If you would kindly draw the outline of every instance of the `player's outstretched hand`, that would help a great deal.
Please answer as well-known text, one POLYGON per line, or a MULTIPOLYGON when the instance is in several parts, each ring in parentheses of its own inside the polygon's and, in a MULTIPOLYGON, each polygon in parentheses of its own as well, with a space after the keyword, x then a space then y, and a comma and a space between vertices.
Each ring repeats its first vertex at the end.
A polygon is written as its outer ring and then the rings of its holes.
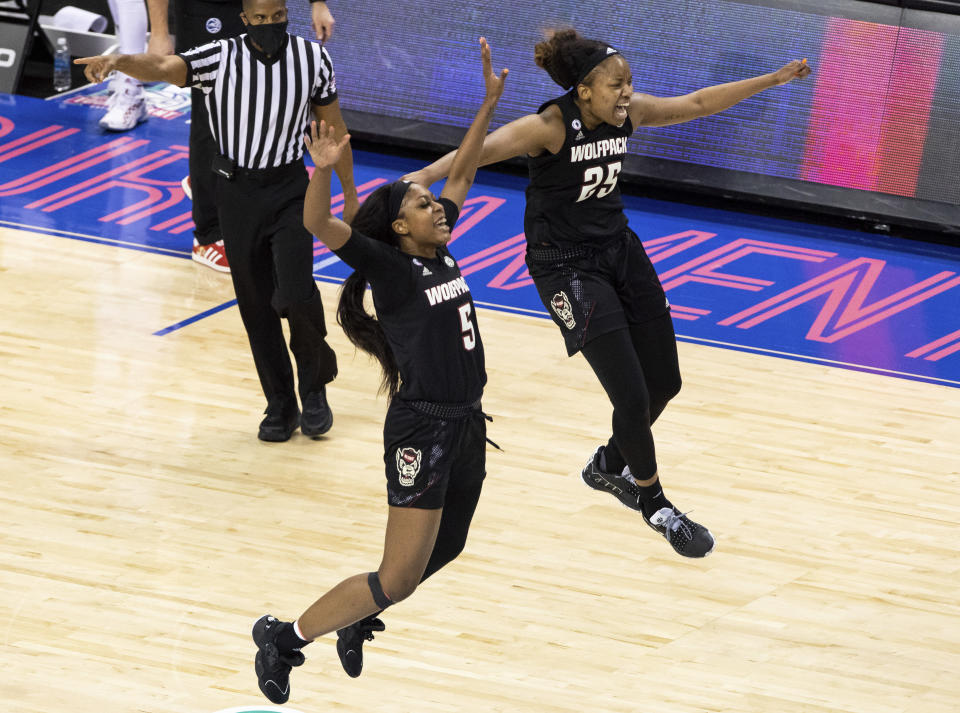
POLYGON ((505 68, 501 70, 499 75, 495 74, 492 68, 491 55, 491 49, 485 38, 481 37, 479 41, 481 48, 481 56, 483 72, 486 88, 486 99, 496 101, 503 93, 505 80, 508 74, 509 70, 505 68))
POLYGON ((350 134, 345 134, 339 141, 336 139, 334 127, 321 120, 318 126, 317 121, 311 121, 310 130, 304 137, 304 144, 310 154, 317 169, 323 169, 331 167, 337 162, 350 139, 350 134))
POLYGON ((807 58, 801 60, 795 60, 790 62, 774 73, 778 85, 784 85, 795 79, 803 79, 810 75, 812 70, 807 63, 807 58))
POLYGON ((104 80, 115 70, 117 61, 117 55, 103 55, 99 56, 78 58, 74 60, 74 64, 85 65, 84 70, 84 74, 89 81, 93 83, 98 83, 104 80))

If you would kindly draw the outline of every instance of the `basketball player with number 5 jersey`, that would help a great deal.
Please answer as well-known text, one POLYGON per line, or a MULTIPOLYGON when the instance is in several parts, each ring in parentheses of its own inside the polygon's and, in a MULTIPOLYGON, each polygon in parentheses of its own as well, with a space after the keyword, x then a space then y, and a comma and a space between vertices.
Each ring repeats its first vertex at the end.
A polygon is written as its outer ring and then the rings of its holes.
MULTIPOLYGON (((581 473, 589 487, 609 493, 635 511, 683 557, 704 557, 714 549, 713 534, 674 507, 661 488, 651 426, 681 386, 675 336, 666 296, 643 246, 628 225, 618 185, 629 137, 637 127, 677 124, 725 110, 759 92, 810 74, 806 61, 793 61, 773 73, 705 88, 683 96, 660 98, 633 91, 631 68, 619 50, 606 43, 584 38, 572 29, 559 30, 535 46, 534 59, 568 93, 541 106, 536 114, 526 115, 495 130, 485 138, 481 166, 521 155, 528 158, 530 181, 526 194, 527 266, 545 306, 562 333, 569 356, 582 351, 613 405, 613 435, 590 458, 581 473)), ((450 154, 409 177, 426 186, 448 174, 450 154)))
POLYGON ((383 429, 388 512, 383 557, 378 569, 343 580, 310 606, 295 622, 282 622, 270 616, 261 617, 254 626, 253 637, 258 649, 254 663, 260 689, 274 704, 289 699, 289 671, 305 662, 301 649, 319 636, 337 631, 337 653, 347 674, 356 678, 363 669, 362 644, 385 626, 377 616, 388 607, 410 596, 420 583, 457 557, 464 546, 485 476, 486 421, 480 405, 486 378, 483 349, 470 291, 446 245, 473 180, 487 129, 508 71, 492 72, 490 46, 480 37, 485 98, 459 148, 439 199, 425 186, 401 180, 380 187, 367 197, 349 226, 330 213, 331 170, 349 143, 349 134, 338 140, 331 126, 313 124, 305 141, 316 166, 304 204, 304 225, 354 270, 342 290, 337 319, 352 342, 379 360, 383 388, 391 398, 383 429), (369 283, 377 316, 367 313, 363 301, 369 283))

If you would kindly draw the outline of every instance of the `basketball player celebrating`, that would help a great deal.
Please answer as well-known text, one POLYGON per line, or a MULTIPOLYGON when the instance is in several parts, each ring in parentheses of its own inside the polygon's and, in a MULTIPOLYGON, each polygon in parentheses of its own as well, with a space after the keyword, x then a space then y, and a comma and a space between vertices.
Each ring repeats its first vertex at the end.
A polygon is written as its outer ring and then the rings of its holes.
MULTIPOLYGON (((589 487, 610 493, 641 514, 647 524, 666 538, 676 552, 687 557, 705 557, 715 548, 712 533, 677 510, 661 489, 651 426, 681 386, 675 337, 667 300, 657 275, 637 236, 629 229, 617 183, 629 137, 637 126, 668 126, 720 112, 757 93, 811 73, 805 61, 792 61, 774 73, 706 88, 681 97, 659 98, 633 91, 630 66, 620 52, 606 43, 583 38, 573 29, 560 30, 535 46, 535 62, 568 93, 541 106, 536 114, 526 115, 492 132, 485 140, 480 165, 522 155, 528 156, 530 182, 526 193, 525 230, 528 243, 526 263, 542 300, 564 336, 569 356, 582 351, 613 404, 612 437, 597 449, 583 469, 582 478, 589 487)), ((448 173, 452 154, 407 177, 427 187, 448 173)))
POLYGON ((474 178, 485 133, 508 73, 493 74, 488 43, 480 38, 486 97, 452 161, 449 176, 438 200, 424 186, 401 180, 372 192, 349 226, 330 214, 331 170, 350 140, 347 134, 339 143, 331 126, 314 123, 305 141, 316 166, 305 200, 304 225, 356 271, 344 283, 337 318, 352 342, 378 359, 383 370, 383 388, 392 396, 384 426, 385 459, 389 508, 383 557, 378 571, 350 576, 321 597, 292 624, 265 615, 255 623, 252 636, 258 648, 255 664, 260 689, 273 703, 283 703, 289 698, 289 672, 305 660, 299 649, 318 637, 338 629, 338 652, 347 674, 358 676, 362 668, 362 641, 384 628, 376 614, 411 595, 418 585, 462 552, 485 474, 485 421, 479 405, 486 378, 483 349, 469 288, 445 245, 474 178), (367 283, 371 286, 377 319, 365 312, 363 298, 367 283))

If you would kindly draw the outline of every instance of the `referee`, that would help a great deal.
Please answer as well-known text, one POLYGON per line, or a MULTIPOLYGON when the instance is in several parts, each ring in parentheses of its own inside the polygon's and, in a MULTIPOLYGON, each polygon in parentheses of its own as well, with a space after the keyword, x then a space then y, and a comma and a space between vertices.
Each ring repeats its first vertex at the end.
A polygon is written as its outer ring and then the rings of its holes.
MULTIPOLYGON (((225 255, 216 207, 213 175, 210 170, 211 163, 218 150, 209 129, 204 92, 195 88, 191 91, 191 119, 189 141, 189 182, 192 201, 192 216, 195 226, 192 259, 220 272, 229 272, 229 265, 225 255)), ((176 0, 174 4, 176 29, 176 51, 182 53, 189 49, 220 39, 235 37, 245 32, 241 16, 242 0, 176 0)), ((147 0, 150 20, 149 54, 168 55, 175 53, 169 30, 169 0, 147 0)), ((318 39, 325 42, 332 32, 334 21, 324 0, 311 0, 312 22, 318 39)))
MULTIPOLYGON (((116 70, 145 81, 161 81, 200 88, 204 94, 210 129, 218 150, 211 167, 216 175, 216 203, 240 313, 247 332, 267 406, 257 437, 266 441, 287 441, 299 424, 304 435, 315 437, 329 431, 333 417, 326 400, 325 386, 337 375, 336 356, 325 340, 326 328, 320 294, 313 278, 313 238, 303 226, 303 206, 308 180, 303 161, 303 137, 311 108, 316 118, 334 126, 339 137, 347 133, 337 99, 334 71, 328 52, 321 45, 287 34, 286 0, 244 0, 242 16, 247 34, 203 45, 178 55, 112 55, 77 59, 90 81, 99 82, 116 70), (291 366, 280 318, 288 319, 291 349, 296 360, 303 413, 298 408, 291 366)), ((344 190, 344 219, 351 220, 359 205, 353 177, 352 154, 346 151, 334 167, 344 190)))

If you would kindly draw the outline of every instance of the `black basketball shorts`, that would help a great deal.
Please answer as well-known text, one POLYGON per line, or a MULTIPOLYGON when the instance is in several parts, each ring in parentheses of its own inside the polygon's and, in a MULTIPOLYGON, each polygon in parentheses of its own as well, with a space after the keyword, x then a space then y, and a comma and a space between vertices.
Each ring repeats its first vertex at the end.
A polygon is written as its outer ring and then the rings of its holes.
POLYGON ((528 246, 526 264, 543 303, 551 317, 563 333, 568 355, 572 356, 591 340, 606 333, 657 318, 669 311, 669 305, 657 274, 639 239, 633 231, 627 229, 621 236, 599 246, 587 245, 570 247, 528 246))
POLYGON ((462 490, 479 489, 485 476, 486 420, 478 408, 461 418, 439 418, 427 415, 402 399, 394 398, 389 406, 384 425, 384 455, 388 502, 390 506, 436 509, 444 506, 447 495, 462 490))

